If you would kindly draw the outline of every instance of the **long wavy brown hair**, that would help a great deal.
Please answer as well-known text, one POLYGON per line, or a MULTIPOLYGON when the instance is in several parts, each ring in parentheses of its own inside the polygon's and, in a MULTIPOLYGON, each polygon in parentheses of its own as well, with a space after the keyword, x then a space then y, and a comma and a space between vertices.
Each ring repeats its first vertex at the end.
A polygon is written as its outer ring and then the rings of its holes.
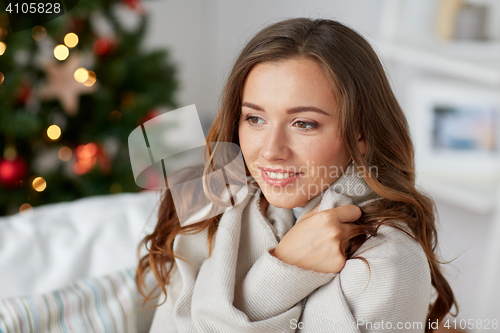
MULTIPOLYGON (((354 253, 369 236, 375 235, 379 226, 383 224, 400 228, 397 222, 403 222, 411 230, 410 235, 421 245, 428 259, 432 281, 437 296, 430 306, 427 319, 434 321, 442 319, 456 303, 452 290, 441 272, 440 263, 436 255, 437 237, 435 222, 435 206, 432 200, 416 189, 415 182, 414 151, 406 118, 394 95, 379 59, 367 41, 356 32, 336 21, 320 19, 295 18, 276 23, 260 31, 244 48, 235 63, 223 91, 220 109, 207 136, 207 142, 230 142, 239 144, 238 125, 241 109, 241 97, 246 76, 256 64, 268 61, 276 61, 298 58, 312 59, 320 65, 331 82, 332 88, 337 97, 341 123, 341 132, 349 152, 356 166, 365 170, 377 169, 377 176, 363 173, 367 184, 384 199, 375 201, 362 208, 364 214, 340 244, 347 258, 351 258, 354 253), (359 150, 357 143, 360 133, 367 143, 364 156, 359 150)), ((158 222, 153 233, 143 239, 141 246, 148 249, 149 253, 140 259, 136 277, 137 288, 147 300, 165 293, 176 258, 173 252, 173 243, 176 235, 196 233, 208 228, 208 247, 211 254, 213 237, 217 230, 220 215, 188 226, 181 227, 174 206, 171 194, 166 189, 159 209, 158 222), (148 293, 145 289, 145 275, 149 272, 154 273, 159 285, 148 293), (152 296, 159 287, 160 292, 152 296)))

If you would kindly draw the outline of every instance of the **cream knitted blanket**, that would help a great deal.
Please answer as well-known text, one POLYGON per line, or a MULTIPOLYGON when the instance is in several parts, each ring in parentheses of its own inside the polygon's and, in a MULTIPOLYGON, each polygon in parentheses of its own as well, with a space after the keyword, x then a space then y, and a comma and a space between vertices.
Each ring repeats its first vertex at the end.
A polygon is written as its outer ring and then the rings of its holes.
MULTIPOLYGON (((286 264, 270 254, 279 241, 295 222, 292 210, 269 206, 266 217, 262 216, 259 206, 261 190, 253 187, 244 202, 226 211, 221 219, 215 238, 212 255, 208 258, 207 231, 192 235, 178 235, 174 243, 174 252, 189 263, 177 259, 171 284, 167 288, 167 301, 156 310, 151 333, 181 332, 348 332, 424 332, 431 291, 431 281, 429 268, 426 257, 420 245, 404 233, 394 228, 383 226, 379 228, 378 236, 368 239, 357 252, 369 262, 370 268, 359 259, 348 260, 341 273, 321 273, 286 264)), ((311 200, 303 210, 302 216, 320 203, 320 211, 346 204, 364 205, 371 200, 376 200, 376 195, 368 186, 356 168, 347 169, 324 193, 311 200)))

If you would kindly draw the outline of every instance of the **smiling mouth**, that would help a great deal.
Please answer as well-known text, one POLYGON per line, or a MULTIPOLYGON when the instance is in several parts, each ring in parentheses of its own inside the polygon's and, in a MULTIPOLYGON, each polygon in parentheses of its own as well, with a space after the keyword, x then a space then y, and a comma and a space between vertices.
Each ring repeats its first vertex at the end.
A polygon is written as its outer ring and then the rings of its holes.
POLYGON ((286 178, 292 177, 300 173, 287 172, 283 173, 279 172, 274 172, 266 171, 264 170, 267 176, 272 179, 288 179, 286 178))
POLYGON ((282 187, 292 183, 303 176, 303 173, 299 172, 298 173, 290 172, 281 172, 269 171, 261 169, 261 174, 263 179, 268 185, 276 187, 282 187))

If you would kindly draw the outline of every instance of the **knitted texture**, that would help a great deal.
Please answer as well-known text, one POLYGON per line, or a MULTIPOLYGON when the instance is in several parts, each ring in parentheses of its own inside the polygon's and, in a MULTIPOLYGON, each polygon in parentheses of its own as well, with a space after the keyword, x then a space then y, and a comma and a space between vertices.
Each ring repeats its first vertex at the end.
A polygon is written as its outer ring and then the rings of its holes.
MULTIPOLYGON (((250 188, 249 195, 240 205, 228 209, 221 218, 216 235, 212 255, 208 258, 207 231, 192 235, 177 235, 174 244, 174 252, 189 263, 177 259, 171 284, 167 288, 167 301, 156 310, 151 333, 180 332, 355 332, 424 332, 431 293, 431 277, 426 257, 420 245, 402 231, 388 226, 380 226, 377 236, 367 240, 355 253, 366 259, 369 265, 359 259, 349 259, 340 273, 322 273, 303 269, 283 262, 270 254, 284 234, 292 227, 296 220, 291 210, 269 206, 265 218, 261 213, 259 204, 261 189, 250 188)), ((327 190, 310 201, 301 212, 301 217, 319 204, 321 210, 337 207, 346 204, 363 205, 378 198, 365 182, 355 167, 343 173, 327 190)))

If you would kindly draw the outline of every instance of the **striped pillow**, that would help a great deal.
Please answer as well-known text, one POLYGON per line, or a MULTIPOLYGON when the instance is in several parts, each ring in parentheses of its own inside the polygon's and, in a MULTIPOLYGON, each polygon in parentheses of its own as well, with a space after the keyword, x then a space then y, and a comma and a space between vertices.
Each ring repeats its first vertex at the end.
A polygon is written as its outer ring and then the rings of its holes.
POLYGON ((58 290, 35 296, 11 298, 0 300, 0 333, 67 332, 112 332, 123 333, 136 332, 136 320, 134 312, 134 301, 136 294, 134 279, 135 270, 130 269, 98 278, 88 278, 77 281, 66 287, 58 290))

